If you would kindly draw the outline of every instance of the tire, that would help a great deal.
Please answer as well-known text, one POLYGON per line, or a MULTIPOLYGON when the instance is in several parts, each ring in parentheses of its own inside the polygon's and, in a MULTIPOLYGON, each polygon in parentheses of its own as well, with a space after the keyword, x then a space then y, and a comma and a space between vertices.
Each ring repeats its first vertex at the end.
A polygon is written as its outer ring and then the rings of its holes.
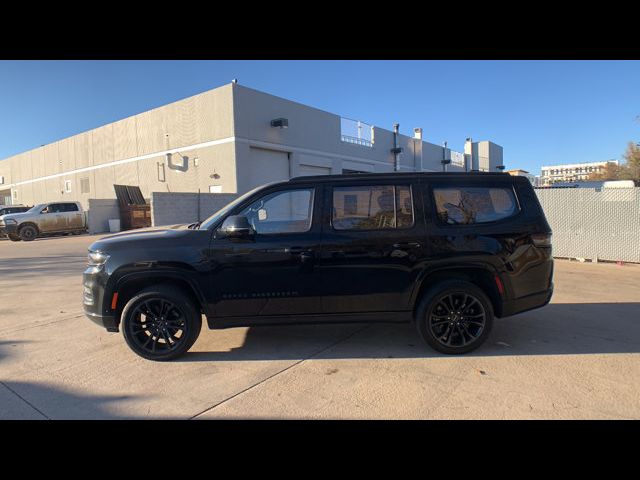
POLYGON ((172 360, 181 356, 191 348, 200 334, 202 323, 200 311, 190 297, 177 288, 165 285, 159 285, 146 288, 129 300, 122 311, 121 320, 121 326, 126 343, 136 354, 146 359, 156 361, 163 361, 172 360))
POLYGON ((31 241, 38 237, 38 230, 35 226, 31 225, 25 225, 20 228, 18 234, 21 240, 26 241, 31 241))
POLYGON ((474 350, 484 343, 491 331, 493 324, 494 314, 491 302, 485 293, 474 284, 464 281, 451 280, 440 283, 428 290, 423 296, 416 311, 416 325, 419 334, 428 345, 439 352, 447 354, 463 354, 474 350))
POLYGON ((7 236, 11 241, 16 242, 21 241, 21 238, 18 236, 14 234, 8 234, 7 236))

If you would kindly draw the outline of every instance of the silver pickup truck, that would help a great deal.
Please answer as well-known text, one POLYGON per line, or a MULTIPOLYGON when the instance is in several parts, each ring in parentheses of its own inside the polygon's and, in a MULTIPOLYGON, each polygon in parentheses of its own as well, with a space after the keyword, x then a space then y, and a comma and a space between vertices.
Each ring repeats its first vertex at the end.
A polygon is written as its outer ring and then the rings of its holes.
POLYGON ((6 235, 11 241, 30 241, 40 236, 46 236, 55 234, 68 233, 79 234, 87 231, 86 215, 79 202, 50 202, 36 205, 24 213, 16 213, 0 216, 0 236, 6 235))

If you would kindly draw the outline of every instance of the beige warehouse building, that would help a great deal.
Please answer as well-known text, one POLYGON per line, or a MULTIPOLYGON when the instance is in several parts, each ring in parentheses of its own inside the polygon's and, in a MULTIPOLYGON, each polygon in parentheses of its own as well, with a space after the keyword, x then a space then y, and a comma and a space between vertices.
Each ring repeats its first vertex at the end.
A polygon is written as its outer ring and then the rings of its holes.
POLYGON ((432 171, 494 170, 503 163, 502 147, 492 142, 465 142, 462 153, 422 140, 422 129, 416 127, 413 138, 352 120, 242 86, 236 83, 230 84, 28 151, 0 161, 0 203, 27 204, 64 200, 80 201, 88 209, 90 199, 115 199, 114 184, 139 185, 146 199, 154 192, 183 192, 242 193, 258 185, 302 175, 337 174, 345 172, 432 171))

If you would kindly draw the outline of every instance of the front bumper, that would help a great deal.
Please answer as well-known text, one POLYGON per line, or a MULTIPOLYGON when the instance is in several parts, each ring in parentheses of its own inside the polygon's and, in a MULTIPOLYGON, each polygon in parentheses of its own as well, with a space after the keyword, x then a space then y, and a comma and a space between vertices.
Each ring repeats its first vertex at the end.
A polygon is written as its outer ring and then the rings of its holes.
POLYGON ((91 311, 85 306, 84 312, 86 317, 98 325, 105 328, 108 332, 119 332, 119 327, 115 317, 111 315, 102 315, 91 311))
POLYGON ((9 234, 17 234, 17 224, 11 224, 7 225, 4 225, 0 226, 0 236, 6 236, 9 234))
POLYGON ((83 274, 83 307, 85 316, 93 322, 111 332, 119 332, 119 319, 111 309, 108 300, 106 292, 106 276, 103 270, 88 267, 83 274))

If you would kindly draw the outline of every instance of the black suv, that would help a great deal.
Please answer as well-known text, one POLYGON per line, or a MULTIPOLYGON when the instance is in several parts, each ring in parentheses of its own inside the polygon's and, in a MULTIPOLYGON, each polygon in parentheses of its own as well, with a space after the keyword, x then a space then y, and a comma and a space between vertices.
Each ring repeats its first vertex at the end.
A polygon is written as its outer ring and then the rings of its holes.
POLYGON ((201 223, 139 230, 108 236, 90 245, 88 266, 84 274, 84 307, 87 317, 113 333, 122 328, 126 342, 135 353, 150 360, 169 360, 185 353, 197 341, 204 313, 210 329, 275 324, 378 321, 415 323, 420 336, 433 348, 447 354, 466 353, 480 346, 490 333, 494 317, 503 317, 546 305, 553 294, 551 231, 532 186, 526 178, 499 173, 386 173, 298 177, 284 182, 266 185, 249 191, 201 223))

